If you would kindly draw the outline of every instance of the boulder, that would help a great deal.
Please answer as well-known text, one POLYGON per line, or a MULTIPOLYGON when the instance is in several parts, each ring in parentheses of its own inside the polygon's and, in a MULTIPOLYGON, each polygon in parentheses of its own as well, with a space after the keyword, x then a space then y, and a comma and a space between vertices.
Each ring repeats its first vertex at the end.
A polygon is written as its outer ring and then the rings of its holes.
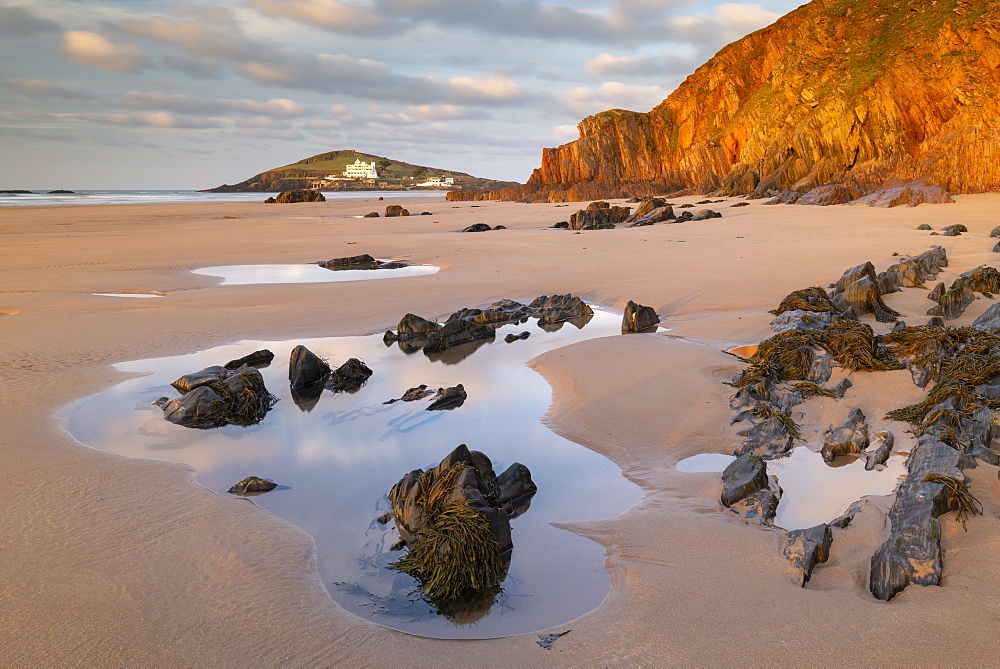
POLYGON ((350 358, 345 363, 329 374, 325 383, 326 388, 335 392, 348 392, 357 390, 365 384, 373 372, 364 362, 356 358, 350 358))
POLYGON ((865 206, 886 208, 901 206, 914 207, 924 203, 932 204, 953 203, 954 199, 948 192, 938 186, 929 184, 924 179, 907 182, 894 182, 883 186, 877 190, 848 203, 855 206, 865 206))
POLYGON ((1000 237, 1000 226, 997 226, 991 230, 989 237, 994 238, 1000 237))
POLYGON ((569 222, 567 221, 560 221, 551 226, 551 228, 558 229, 568 229, 569 227, 569 222))
POLYGON ((400 205, 388 205, 385 210, 385 217, 410 216, 409 212, 400 205))
POLYGON ((208 420, 213 423, 210 427, 216 427, 214 418, 225 416, 227 404, 223 398, 211 388, 207 386, 200 386, 186 393, 182 397, 168 401, 162 407, 164 418, 172 423, 186 427, 200 427, 199 423, 208 420))
POLYGON ((225 367, 219 366, 210 366, 200 371, 182 376, 170 384, 181 394, 188 393, 198 387, 207 386, 218 386, 224 379, 228 377, 228 371, 225 367))
POLYGON ((277 487, 277 483, 255 476, 249 476, 232 486, 228 491, 231 494, 235 494, 244 495, 250 493, 260 493, 270 491, 277 487))
POLYGON ((570 294, 554 295, 541 296, 532 301, 528 308, 531 310, 533 316, 537 317, 540 325, 556 323, 572 319, 593 317, 593 309, 579 298, 570 294))
POLYGON ((462 232, 480 232, 489 231, 493 229, 487 224, 483 223, 478 223, 469 226, 463 229, 462 232))
POLYGON ((748 454, 768 459, 780 457, 789 453, 793 446, 794 435, 790 431, 786 421, 777 417, 773 417, 762 420, 751 427, 737 432, 737 434, 744 437, 742 444, 734 450, 733 454, 738 457, 748 454))
POLYGON ((264 200, 264 203, 277 203, 277 200, 272 196, 273 197, 269 197, 264 200))
POLYGON ((877 321, 884 323, 892 323, 901 315, 886 305, 882 299, 877 286, 877 277, 874 283, 869 277, 865 276, 847 286, 843 293, 836 294, 833 301, 843 309, 852 308, 856 314, 860 315, 873 312, 877 321))
POLYGON ((831 462, 838 456, 842 455, 862 453, 868 448, 869 444, 868 426, 865 415, 860 409, 855 407, 851 410, 847 419, 841 426, 828 428, 821 452, 824 461, 831 462))
POLYGON ((324 202, 326 199, 320 191, 312 190, 293 190, 283 192, 278 195, 276 199, 276 203, 324 202))
POLYGON ((967 230, 964 225, 958 224, 953 225, 949 225, 942 228, 941 232, 941 236, 959 236, 962 232, 966 232, 967 230))
POLYGON ((875 447, 866 452, 866 460, 865 469, 871 471, 878 465, 882 465, 886 463, 891 454, 894 443, 894 438, 891 432, 885 431, 881 431, 876 436, 876 438, 872 445, 875 447))
POLYGON ((726 467, 722 475, 722 485, 721 502, 726 507, 730 507, 737 502, 757 492, 768 488, 768 478, 765 460, 747 453, 738 457, 726 467))
POLYGON ((722 214, 713 210, 707 209, 703 209, 694 214, 694 216, 690 219, 693 221, 698 221, 711 219, 716 218, 721 218, 722 214))
POLYGON ((537 486, 532 479, 529 469, 522 464, 515 462, 496 478, 496 483, 500 505, 510 514, 518 507, 524 498, 534 495, 537 490, 537 486))
POLYGON ((511 343, 515 341, 527 339, 530 335, 530 332, 524 331, 516 335, 512 333, 506 335, 504 339, 505 343, 511 343))
POLYGON ((972 322, 972 327, 986 331, 992 331, 1000 328, 1000 302, 992 305, 981 315, 972 322))
POLYGON ((638 218, 630 217, 626 222, 628 227, 641 227, 650 225, 675 219, 676 217, 671 206, 665 206, 653 210, 646 215, 638 218))
POLYGON ((224 365, 225 369, 230 370, 235 370, 245 365, 257 368, 269 366, 274 357, 273 352, 264 349, 256 351, 241 358, 235 359, 228 362, 224 365))
POLYGON ((429 411, 450 410, 462 406, 467 398, 467 394, 463 384, 458 384, 456 387, 439 388, 430 405, 425 408, 429 411))
POLYGON ((261 374, 256 368, 244 366, 232 371, 217 366, 208 368, 197 373, 183 376, 172 384, 184 395, 180 398, 164 401, 158 400, 156 405, 161 406, 165 420, 185 427, 200 428, 214 428, 232 424, 247 426, 259 423, 277 400, 266 388, 261 374))
POLYGON ((922 231, 928 231, 932 230, 932 227, 928 224, 924 223, 926 224, 921 224, 915 229, 922 231))
POLYGON ((640 305, 631 300, 629 300, 624 311, 621 330, 623 334, 646 332, 655 329, 660 320, 654 309, 651 307, 640 305))
POLYGON ((795 203, 801 205, 810 205, 827 206, 847 203, 858 198, 861 194, 857 189, 840 183, 830 183, 812 189, 807 192, 797 199, 795 203))
POLYGON ((400 320, 395 333, 390 330, 385 333, 383 339, 387 344, 398 340, 403 341, 407 341, 415 339, 424 339, 429 334, 437 331, 441 328, 440 324, 433 322, 411 313, 408 313, 400 320))
POLYGON ((831 312, 821 311, 809 311, 797 309, 782 312, 771 321, 770 327, 773 332, 780 333, 796 330, 816 331, 824 329, 833 323, 835 317, 831 312))
POLYGON ((493 338, 496 330, 492 326, 479 323, 469 319, 448 321, 438 330, 427 335, 426 342, 422 349, 426 352, 439 352, 451 347, 478 340, 493 338))
POLYGON ((802 197, 802 193, 792 190, 784 190, 772 199, 762 204, 768 205, 789 204, 794 204, 802 197))
POLYGON ((576 230, 609 229, 622 222, 629 216, 630 211, 629 207, 612 206, 606 201, 591 202, 586 209, 580 210, 570 216, 569 229, 576 230))
POLYGON ((377 211, 373 211, 368 213, 363 216, 363 218, 376 218, 380 217, 379 213, 377 211))
POLYGON ((874 283, 879 281, 874 266, 870 261, 863 264, 850 268, 844 272, 840 279, 830 286, 832 294, 842 293, 851 284, 861 279, 866 277, 874 283))
POLYGON ((821 524, 807 529, 794 530, 786 532, 786 542, 782 550, 783 556, 788 560, 798 572, 802 586, 809 581, 816 565, 827 561, 833 539, 832 529, 826 524, 821 524))
POLYGON ((323 383, 331 373, 331 369, 327 363, 302 345, 297 345, 290 354, 289 373, 289 383, 294 388, 323 383))

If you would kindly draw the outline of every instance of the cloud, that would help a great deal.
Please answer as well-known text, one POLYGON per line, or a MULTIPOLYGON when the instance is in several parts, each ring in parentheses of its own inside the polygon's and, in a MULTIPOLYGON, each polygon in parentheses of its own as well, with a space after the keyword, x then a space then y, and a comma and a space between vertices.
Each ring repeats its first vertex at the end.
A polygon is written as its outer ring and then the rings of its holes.
POLYGON ((671 27, 675 33, 687 36, 687 40, 696 44, 702 41, 714 46, 712 53, 722 46, 742 37, 751 32, 767 26, 779 18, 778 14, 765 9, 761 5, 749 3, 725 3, 716 7, 713 15, 678 17, 671 20, 671 27))
POLYGON ((136 73, 148 65, 148 60, 142 49, 133 45, 115 45, 98 33, 86 31, 68 31, 63 34, 63 45, 61 52, 68 61, 74 64, 98 68, 120 73, 136 73))
POLYGON ((0 34, 16 36, 29 36, 44 32, 54 32, 60 29, 58 25, 51 21, 38 18, 26 9, 19 6, 0 6, 0 34))
POLYGON ((343 2, 336 0, 249 0, 248 5, 268 17, 289 19, 335 32, 356 35, 365 35, 384 32, 388 26, 386 15, 377 11, 373 6, 343 2))
POLYGON ((584 68, 588 73, 601 77, 623 76, 646 77, 657 77, 662 80, 667 77, 685 74, 691 72, 697 64, 691 58, 672 56, 656 56, 638 57, 616 56, 606 53, 601 53, 585 63, 584 68))
POLYGON ((244 99, 208 99, 196 98, 183 94, 166 94, 158 92, 148 92, 130 91, 122 97, 122 102, 132 109, 165 111, 187 114, 216 114, 237 113, 286 118, 301 116, 309 110, 307 106, 289 99, 273 99, 263 102, 244 99))
POLYGON ((481 112, 473 111, 466 107, 457 105, 444 105, 440 106, 428 105, 410 105, 405 108, 405 113, 409 116, 421 121, 437 121, 478 118, 482 116, 481 112))
POLYGON ((637 111, 647 111, 664 100, 671 90, 655 85, 638 85, 609 81, 601 84, 595 88, 581 86, 556 95, 557 104, 562 107, 564 112, 577 117, 589 115, 612 108, 629 109, 637 111))
POLYGON ((576 125, 559 125, 554 128, 553 131, 554 136, 560 141, 572 141, 579 138, 579 131, 576 125))
POLYGON ((27 96, 35 98, 53 98, 71 100, 93 99, 93 96, 86 92, 72 89, 48 81, 37 79, 29 79, 9 78, 4 80, 5 85, 27 96))
POLYGON ((118 112, 105 114, 85 114, 69 115, 70 117, 94 123, 124 127, 150 128, 161 129, 194 129, 217 128, 222 127, 222 123, 217 120, 203 117, 187 116, 179 116, 166 112, 149 112, 138 114, 132 114, 118 112))
POLYGON ((215 59, 191 57, 183 54, 168 54, 160 59, 162 64, 169 68, 198 78, 217 79, 221 78, 224 73, 221 63, 215 59))

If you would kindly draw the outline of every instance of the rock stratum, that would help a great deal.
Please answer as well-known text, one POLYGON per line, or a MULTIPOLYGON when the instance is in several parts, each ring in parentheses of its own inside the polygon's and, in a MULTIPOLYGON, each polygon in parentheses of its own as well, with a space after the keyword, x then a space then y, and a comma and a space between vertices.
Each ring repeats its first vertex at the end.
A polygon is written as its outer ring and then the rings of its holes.
POLYGON ((486 199, 526 198, 556 201, 691 191, 764 197, 788 190, 803 192, 838 181, 861 196, 887 185, 922 180, 956 194, 997 190, 1000 180, 1000 3, 966 0, 813 0, 765 28, 729 45, 686 79, 669 97, 647 114, 615 109, 586 118, 579 125, 580 139, 562 146, 543 150, 542 161, 526 185, 485 194, 486 199))

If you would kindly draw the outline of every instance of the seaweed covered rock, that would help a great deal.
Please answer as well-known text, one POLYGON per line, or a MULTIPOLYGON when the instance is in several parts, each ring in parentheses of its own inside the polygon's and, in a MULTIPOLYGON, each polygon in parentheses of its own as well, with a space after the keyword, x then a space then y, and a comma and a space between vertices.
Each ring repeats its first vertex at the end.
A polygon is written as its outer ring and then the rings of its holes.
POLYGON ((487 608, 492 604, 506 573, 513 547, 508 513, 501 504, 496 477, 488 457, 462 444, 443 459, 439 465, 426 471, 414 470, 402 478, 389 493, 394 522, 409 553, 389 567, 409 574, 420 582, 423 595, 446 616, 464 610, 487 608))
POLYGON ((629 217, 630 207, 611 206, 607 201, 596 201, 589 204, 586 209, 580 210, 570 216, 569 229, 576 230, 608 229, 614 228, 616 224, 621 223, 629 217))
POLYGON ((540 296, 530 303, 529 308, 534 316, 538 317, 539 324, 548 324, 577 319, 588 319, 594 316, 593 309, 579 298, 570 294, 554 295, 540 296))
POLYGON ((244 365, 257 368, 269 366, 275 355, 269 350, 263 349, 254 352, 243 357, 229 361, 223 366, 228 370, 234 370, 238 369, 244 365))
POLYGON ((351 358, 330 373, 325 382, 325 387, 335 392, 348 392, 357 390, 365 384, 373 372, 364 362, 356 358, 351 358))
POLYGON ((768 312, 777 316, 789 311, 826 312, 836 315, 841 314, 841 309, 835 305, 826 291, 820 287, 810 287, 794 291, 785 297, 776 309, 768 312))
POLYGON ((890 308, 882 299, 878 287, 876 278, 874 283, 867 275, 846 286, 843 292, 836 295, 834 300, 838 302, 843 309, 852 308, 857 315, 873 313, 877 321, 885 323, 894 322, 901 314, 890 308))
POLYGON ((336 271, 341 270, 363 270, 386 269, 396 269, 407 266, 405 263, 394 261, 385 261, 379 260, 368 254, 355 255, 357 256, 336 258, 316 263, 323 268, 336 271))
POLYGON ((237 494, 242 495, 256 493, 261 493, 270 491, 277 487, 277 484, 269 480, 254 476, 250 476, 235 484, 227 490, 231 494, 237 494))
POLYGON ((325 202, 326 199, 320 191, 310 190, 294 190, 282 192, 276 197, 276 203, 290 203, 313 202, 325 202))
POLYGON ((831 462, 838 456, 861 453, 865 451, 869 445, 868 425, 864 413, 856 407, 851 410, 845 423, 835 428, 831 426, 827 432, 821 452, 824 461, 831 462))
POLYGON ((815 566, 828 560, 833 539, 831 527, 825 523, 810 528, 795 530, 786 532, 786 542, 782 550, 782 554, 793 566, 799 574, 802 586, 809 581, 815 566))
POLYGON ((631 300, 629 300, 624 311, 622 325, 622 334, 647 332, 654 330, 660 321, 659 317, 652 307, 640 305, 631 300))
POLYGON ((235 370, 228 370, 223 367, 215 366, 182 377, 172 384, 179 391, 183 393, 182 397, 160 403, 165 420, 186 427, 207 429, 233 424, 244 426, 252 425, 261 421, 277 400, 266 388, 261 374, 257 369, 245 366, 235 370))
POLYGON ((327 363, 304 346, 298 345, 291 352, 289 366, 289 383, 294 388, 322 384, 331 373, 331 369, 327 363))

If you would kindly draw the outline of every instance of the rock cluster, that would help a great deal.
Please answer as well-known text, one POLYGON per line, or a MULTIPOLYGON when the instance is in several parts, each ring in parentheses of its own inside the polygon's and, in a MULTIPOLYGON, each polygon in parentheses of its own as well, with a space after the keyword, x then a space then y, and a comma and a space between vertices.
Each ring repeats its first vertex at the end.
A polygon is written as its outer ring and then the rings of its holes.
POLYGON ((613 206, 605 201, 592 202, 584 209, 578 211, 570 216, 568 228, 574 230, 614 229, 617 223, 621 223, 629 217, 630 207, 613 206))
POLYGON ((400 205, 388 205, 385 210, 385 217, 389 217, 408 216, 410 215, 408 211, 400 205))
POLYGON ((182 376, 171 384, 183 396, 176 399, 160 398, 154 404, 162 408, 164 417, 167 421, 186 427, 208 429, 233 424, 247 426, 259 423, 277 400, 266 388, 261 373, 255 368, 244 365, 232 370, 221 366, 212 366, 191 374, 182 376))
POLYGON ((408 266, 406 263, 397 261, 385 261, 379 260, 368 254, 361 254, 356 256, 336 258, 315 263, 323 268, 336 271, 339 270, 362 270, 385 269, 397 269, 408 266))
MULTIPOLYGON (((321 202, 325 202, 326 199, 320 191, 312 190, 295 190, 291 191, 286 191, 279 194, 274 202, 279 203, 321 202)), ((270 203, 271 197, 266 202, 270 203)))

